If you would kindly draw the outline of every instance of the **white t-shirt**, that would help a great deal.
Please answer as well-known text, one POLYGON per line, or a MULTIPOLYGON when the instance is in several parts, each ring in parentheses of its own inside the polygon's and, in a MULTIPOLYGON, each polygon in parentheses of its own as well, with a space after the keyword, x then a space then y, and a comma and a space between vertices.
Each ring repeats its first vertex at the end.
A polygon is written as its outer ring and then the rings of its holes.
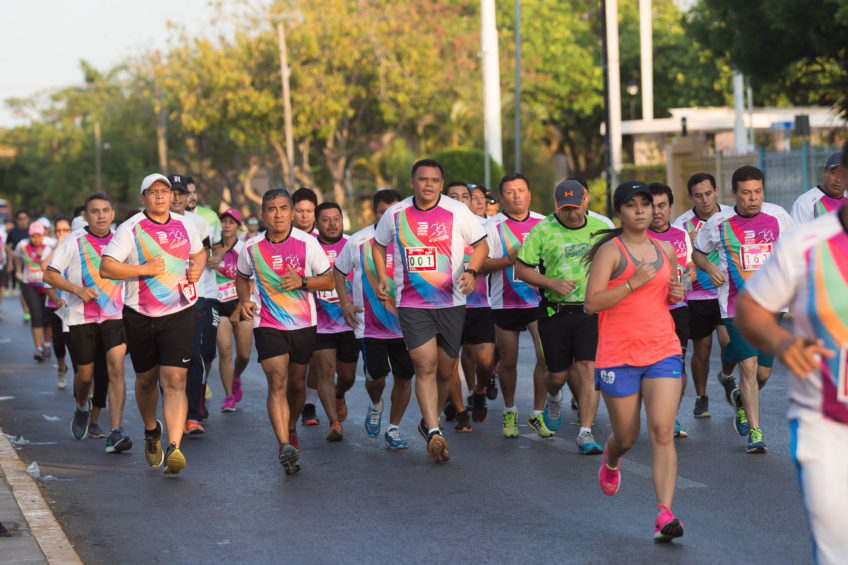
POLYGON ((796 224, 804 224, 830 212, 838 209, 846 200, 845 194, 839 199, 833 198, 824 193, 818 185, 810 189, 799 196, 794 202, 791 209, 790 215, 796 224))
POLYGON ((587 210, 586 214, 591 217, 593 217, 600 220, 609 226, 610 229, 615 229, 614 223, 607 217, 603 215, 596 213, 591 210, 587 210))
POLYGON ((796 418, 802 410, 810 410, 820 413, 823 417, 848 425, 848 229, 842 223, 837 213, 829 213, 797 228, 780 238, 771 256, 746 284, 745 291, 760 305, 771 312, 778 312, 790 304, 793 315, 793 331, 795 335, 814 337, 823 340, 824 346, 837 354, 833 359, 822 358, 818 369, 803 378, 790 378, 789 385, 790 406, 789 417, 796 418))
MULTIPOLYGON (((206 267, 197 283, 198 296, 207 299, 214 300, 218 300, 216 278, 214 269, 206 267)), ((194 223, 202 243, 208 236, 210 246, 220 242, 220 233, 217 234, 217 241, 213 241, 214 234, 212 229, 207 223, 205 219, 197 213, 186 210, 184 216, 194 223)))
POLYGON ((177 313, 191 306, 195 302, 187 300, 178 285, 185 280, 190 256, 202 251, 201 237, 194 224, 179 214, 169 214, 169 220, 161 224, 150 219, 144 212, 140 212, 120 225, 109 243, 103 251, 103 256, 109 256, 120 262, 132 265, 141 265, 160 255, 164 258, 166 271, 159 275, 127 279, 124 283, 124 304, 142 315, 156 317, 177 313))
POLYGON ((439 200, 430 208, 423 210, 415 206, 413 196, 391 206, 385 213, 376 227, 376 242, 387 248, 394 241, 399 251, 395 261, 393 278, 396 285, 396 306, 432 309, 466 305, 466 298, 456 283, 456 279, 464 270, 464 253, 466 245, 475 245, 487 236, 479 220, 466 205, 440 194, 439 200))

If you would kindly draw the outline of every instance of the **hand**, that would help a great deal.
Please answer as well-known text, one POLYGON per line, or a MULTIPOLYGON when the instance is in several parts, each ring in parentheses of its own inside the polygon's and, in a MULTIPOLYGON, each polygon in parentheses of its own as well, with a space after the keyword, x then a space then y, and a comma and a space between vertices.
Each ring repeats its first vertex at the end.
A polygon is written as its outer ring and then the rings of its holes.
POLYGON ((673 276, 669 283, 669 287, 667 297, 667 302, 670 304, 676 304, 680 302, 683 298, 685 291, 684 284, 676 280, 676 277, 673 276))
POLYGON ((711 282, 714 287, 718 288, 722 286, 726 283, 726 279, 724 275, 717 267, 713 266, 709 273, 711 282))
POLYGON ((388 279, 384 278, 378 281, 377 290, 377 297, 380 301, 388 304, 394 301, 390 293, 390 285, 388 279))
POLYGON ((509 252, 508 255, 509 261, 511 265, 514 265, 517 261, 517 256, 519 252, 520 248, 521 247, 517 247, 509 252))
POLYGON ((476 278, 472 274, 467 272, 463 272, 457 277, 456 281, 458 285, 459 290, 466 296, 473 292, 475 285, 476 278))
POLYGON ((258 311, 258 306, 254 302, 250 301, 244 301, 239 303, 239 309, 243 318, 249 321, 252 321, 255 313, 258 311))
POLYGON ((141 272, 142 276, 156 276, 166 272, 165 262, 163 257, 160 255, 152 258, 142 265, 141 272))
POLYGON ((356 329, 359 325, 356 314, 363 312, 363 309, 358 307, 352 303, 347 303, 342 309, 343 316, 346 323, 352 328, 356 329))
POLYGON ((817 356, 831 358, 835 356, 835 352, 824 347, 824 341, 811 337, 790 336, 780 341, 777 348, 779 359, 798 377, 803 378, 821 366, 817 356))
POLYGON ((85 304, 92 300, 97 298, 98 294, 96 290, 92 288, 82 287, 78 287, 79 289, 75 293, 85 304))
POLYGON ((656 270, 651 264, 646 261, 641 261, 637 266, 634 275, 629 279, 631 287, 634 290, 650 281, 656 274, 656 270))
POLYGON ((54 302, 56 303, 57 309, 64 307, 66 304, 65 300, 61 299, 62 298, 57 298, 54 302))
POLYGON ((696 281, 697 277, 697 268, 694 263, 690 263, 687 267, 685 272, 685 276, 689 278, 690 283, 696 281))
POLYGON ((288 265, 288 271, 281 276, 280 288, 285 292, 293 291, 302 288, 302 276, 296 271, 292 265, 288 265))
POLYGON ((210 268, 211 269, 216 269, 217 267, 220 263, 222 259, 222 257, 217 256, 213 254, 208 257, 206 266, 210 268))
POLYGON ((189 261, 189 266, 187 270, 186 277, 189 283, 193 283, 197 282, 202 274, 203 268, 196 264, 194 260, 190 258, 189 261))
POLYGON ((575 289, 577 280, 565 280, 551 279, 552 283, 550 289, 551 290, 563 296, 567 296, 575 289))
POLYGON ((23 281, 23 275, 22 271, 16 271, 15 276, 16 274, 16 279, 19 281, 23 281))

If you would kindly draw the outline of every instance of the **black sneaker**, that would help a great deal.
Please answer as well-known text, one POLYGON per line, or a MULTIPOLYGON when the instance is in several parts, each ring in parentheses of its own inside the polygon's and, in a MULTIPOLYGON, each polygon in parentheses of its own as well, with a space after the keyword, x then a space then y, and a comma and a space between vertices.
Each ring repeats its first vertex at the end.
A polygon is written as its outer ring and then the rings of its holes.
POLYGON ((315 404, 309 403, 305 403, 301 415, 302 423, 309 426, 314 425, 318 425, 321 423, 317 417, 315 404))
POLYGON ((87 432, 87 437, 93 439, 100 439, 108 437, 103 430, 99 426, 96 422, 89 422, 87 432))
POLYGON ((446 401, 443 409, 445 416, 446 421, 453 421, 456 417, 458 413, 457 407, 453 403, 449 397, 446 401))
POLYGON ((712 416, 709 410, 709 399, 707 395, 697 396, 694 409, 693 414, 695 418, 708 418, 712 416))
POLYGON ((132 441, 128 436, 124 435, 121 428, 114 428, 110 433, 106 441, 106 447, 105 449, 106 453, 119 453, 128 450, 132 447, 132 441))
POLYGON ((571 409, 574 410, 578 410, 579 408, 578 402, 576 398, 572 394, 571 401, 571 409))
POLYGON ((486 394, 480 393, 473 393, 472 398, 472 408, 471 419, 475 422, 485 422, 488 413, 487 406, 487 398, 486 394))
POLYGON ((89 404, 89 409, 85 411, 80 410, 77 406, 75 410, 71 425, 71 429, 72 435, 75 439, 80 440, 87 437, 90 412, 90 402, 89 404))
POLYGON ((486 387, 486 397, 490 400, 495 400, 498 396, 497 376, 494 372, 490 377, 490 378, 486 387))
POLYGON ((733 396, 733 392, 737 387, 735 379, 732 375, 726 378, 722 379, 722 373, 720 370, 717 374, 717 379, 724 389, 725 393, 725 397, 727 402, 731 407, 736 408, 733 396))
POLYGON ((419 433, 425 441, 425 442, 429 442, 428 430, 427 430, 425 422, 422 417, 417 427, 419 433))
POLYGON ((471 417, 467 410, 458 414, 456 419, 457 423, 454 428, 456 432, 465 433, 472 431, 471 424, 471 417))

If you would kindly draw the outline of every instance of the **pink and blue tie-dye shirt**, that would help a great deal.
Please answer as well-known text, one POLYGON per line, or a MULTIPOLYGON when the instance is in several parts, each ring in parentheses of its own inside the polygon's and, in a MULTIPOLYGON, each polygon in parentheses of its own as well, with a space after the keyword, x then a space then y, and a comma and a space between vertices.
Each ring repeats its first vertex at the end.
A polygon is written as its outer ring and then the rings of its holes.
MULTIPOLYGON (((335 289, 331 291, 316 291, 318 324, 317 333, 332 334, 353 330, 345 323, 337 291, 335 289)), ((348 241, 348 236, 343 236, 339 241, 332 243, 324 243, 316 238, 327 257, 331 269, 348 241)), ((346 291, 350 296, 352 273, 346 277, 346 291)))
MULTIPOLYGON (((524 220, 517 220, 500 213, 488 220, 485 227, 488 235, 489 257, 495 259, 506 257, 513 251, 521 247, 532 229, 544 216, 535 212, 530 212, 524 220)), ((492 309, 536 308, 541 300, 538 290, 517 278, 513 264, 503 269, 490 275, 490 301, 492 309)))
MULTIPOLYGON (((669 226, 667 230, 663 232, 655 232, 649 228, 648 235, 654 239, 660 241, 664 241, 672 245, 676 256, 676 268, 675 273, 678 279, 682 281, 686 271, 686 267, 691 260, 691 247, 687 233, 681 229, 669 226)), ((688 305, 685 299, 676 304, 669 305, 669 311, 678 308, 688 305)))

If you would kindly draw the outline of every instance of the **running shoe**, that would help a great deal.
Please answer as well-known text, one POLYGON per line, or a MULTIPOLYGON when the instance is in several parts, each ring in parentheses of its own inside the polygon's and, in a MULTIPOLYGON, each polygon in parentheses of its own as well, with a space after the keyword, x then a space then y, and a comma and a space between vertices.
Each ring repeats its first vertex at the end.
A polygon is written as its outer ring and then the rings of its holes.
POLYGON ((236 403, 235 399, 233 395, 228 395, 223 400, 220 408, 221 412, 236 412, 236 403))
POLYGON ((723 378, 721 370, 717 374, 717 378, 719 382, 722 386, 724 390, 727 403, 732 407, 734 407, 733 392, 737 387, 735 379, 732 375, 728 377, 723 378))
POLYGON ((241 379, 239 378, 233 380, 232 387, 232 396, 234 397, 234 401, 237 403, 241 401, 243 396, 242 390, 241 379))
POLYGON ((77 407, 75 410, 71 425, 72 436, 78 440, 84 439, 87 435, 90 412, 90 402, 87 409, 89 410, 83 411, 77 407))
POLYGON ((544 438, 548 438, 554 436, 555 432, 551 431, 545 424, 543 415, 540 413, 534 417, 531 412, 531 415, 528 420, 529 426, 536 431, 538 435, 544 438))
POLYGON ((603 453, 602 465, 599 471, 599 482, 603 492, 608 496, 612 496, 617 493, 620 487, 620 460, 619 462, 619 466, 614 469, 609 467, 606 462, 607 453, 607 449, 605 446, 603 453))
POLYGON ((290 444, 281 444, 279 452, 279 460, 284 469, 286 475, 291 475, 297 473, 301 468, 299 461, 300 455, 299 450, 290 444))
POLYGON ((517 411, 508 412, 504 410, 503 415, 503 422, 502 433, 505 438, 516 438, 519 436, 519 432, 517 424, 517 411))
POLYGON ((51 347, 45 346, 43 349, 45 361, 50 359, 52 355, 52 351, 51 347))
POLYGON ((386 446, 392 450, 408 449, 408 444, 400 435, 398 427, 392 427, 385 433, 384 438, 386 446))
POLYGON ((767 448, 763 439, 763 434, 760 428, 754 428, 749 431, 747 447, 746 449, 747 453, 767 453, 767 448))
POLYGON ((106 441, 106 445, 105 449, 106 453, 119 453, 128 450, 132 447, 132 441, 128 436, 124 435, 121 428, 114 428, 110 433, 106 441))
POLYGON ((577 399, 572 394, 571 401, 571 406, 572 410, 579 410, 579 405, 577 399))
POLYGON ((439 431, 434 431, 428 435, 428 441, 427 452, 433 459, 435 463, 445 462, 449 460, 449 455, 447 449, 447 443, 446 441, 439 431))
POLYGON ((695 407, 694 405, 693 414, 695 418, 708 418, 712 416, 709 410, 709 399, 708 395, 696 396, 695 407))
POLYGON ((466 410, 459 413, 456 418, 457 422, 454 428, 456 432, 467 433, 472 431, 471 422, 471 416, 469 416, 469 412, 466 410))
POLYGON ((551 431, 555 431, 559 430, 562 424, 562 416, 561 412, 563 396, 559 393, 559 400, 557 400, 548 395, 543 413, 543 419, 545 424, 551 431))
POLYGON ((472 407, 471 420, 474 422, 484 422, 486 419, 488 414, 487 403, 487 397, 485 393, 474 393, 472 396, 472 407))
POLYGON ((67 365, 64 370, 59 369, 57 377, 57 389, 62 390, 66 389, 67 381, 66 375, 68 371, 67 365))
POLYGON ((417 427, 417 429, 419 433, 425 441, 425 442, 429 441, 428 432, 423 418, 421 418, 417 427))
POLYGON ((736 389, 733 392, 733 396, 734 404, 736 408, 736 412, 734 420, 734 427, 738 435, 743 437, 748 435, 750 431, 749 423, 747 417, 747 415, 741 400, 740 390, 736 389))
POLYGON ((36 348, 33 357, 37 362, 41 362, 45 360, 45 357, 43 348, 36 348))
POLYGON ((98 439, 106 438, 107 436, 105 433, 96 422, 89 422, 87 429, 87 438, 98 439))
POLYGON ((344 397, 340 398, 336 397, 336 404, 337 418, 340 423, 345 421, 348 414, 348 411, 344 397))
POLYGON ((343 429, 340 422, 337 420, 333 420, 330 425, 328 434, 326 440, 331 442, 342 441, 344 437, 343 433, 343 429))
POLYGON ((30 313, 26 312, 25 312, 23 316, 23 320, 24 324, 30 323, 31 319, 31 317, 30 313))
POLYGON ((163 463, 164 459, 164 454, 161 447, 162 425, 160 421, 156 420, 156 427, 153 431, 145 430, 144 434, 145 442, 145 455, 147 462, 151 467, 156 468, 160 467, 163 463))
POLYGON ((675 418, 674 435, 675 438, 684 438, 688 437, 688 433, 686 431, 682 426, 677 418, 675 418))
POLYGON ((175 442, 171 442, 168 446, 165 456, 165 463, 166 467, 164 471, 165 474, 179 474, 182 469, 186 466, 186 462, 185 458, 178 447, 175 442))
POLYGON ((365 430, 368 436, 376 438, 379 437, 381 426, 382 411, 371 407, 369 402, 369 408, 365 420, 365 430))
POLYGON ((289 444, 296 448, 299 454, 300 450, 298 439, 298 436, 296 430, 289 430, 289 444))
POLYGON ((211 387, 207 386, 204 385, 205 390, 204 395, 205 399, 211 399, 213 395, 212 390, 211 392, 211 387))
POLYGON ((204 427, 196 420, 188 419, 185 425, 184 435, 193 435, 206 433, 204 427))
POLYGON ((584 430, 577 436, 576 441, 580 453, 585 455, 594 454, 601 454, 603 450, 599 444, 595 440, 591 431, 589 430, 584 430))
POLYGON ((656 519, 655 524, 654 542, 659 543, 670 543, 672 539, 683 536, 683 525, 673 514, 669 508, 663 505, 657 505, 660 511, 656 519))
POLYGON ((317 418, 316 409, 315 405, 311 403, 306 403, 302 409, 301 418, 303 424, 308 426, 319 425, 319 419, 317 418))
POLYGON ((458 413, 457 407, 454 404, 450 398, 448 398, 445 403, 443 410, 445 416, 445 420, 449 422, 454 420, 458 413))
POLYGON ((490 377, 486 387, 486 396, 489 400, 493 400, 497 399, 498 395, 497 378, 498 380, 497 369, 490 377))

